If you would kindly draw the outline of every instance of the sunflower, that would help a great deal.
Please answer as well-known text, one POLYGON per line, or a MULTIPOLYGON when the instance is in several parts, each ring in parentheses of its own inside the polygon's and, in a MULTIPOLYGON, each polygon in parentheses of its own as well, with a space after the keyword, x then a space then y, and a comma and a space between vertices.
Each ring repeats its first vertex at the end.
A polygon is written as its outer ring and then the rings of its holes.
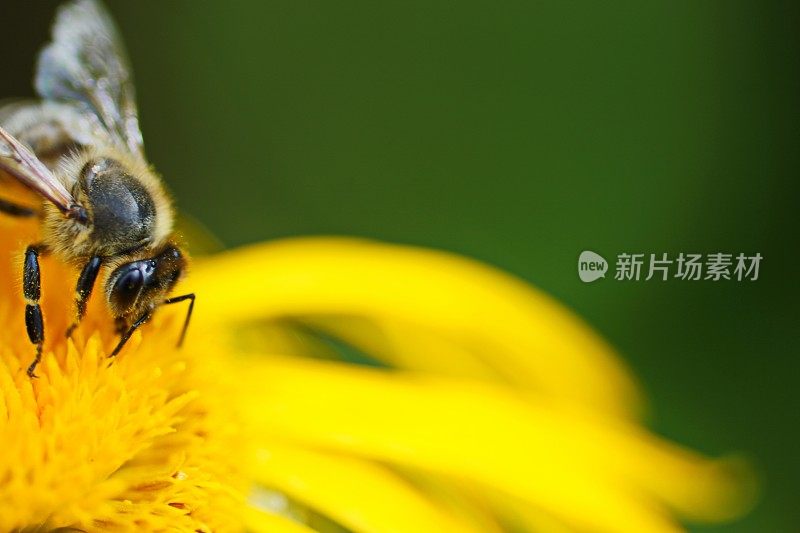
POLYGON ((199 294, 187 344, 177 350, 182 311, 164 308, 135 335, 116 360, 106 357, 115 344, 114 329, 101 296, 92 299, 85 321, 69 341, 61 334, 70 322, 75 271, 51 258, 42 259, 43 305, 47 335, 38 380, 24 372, 34 352, 25 335, 21 283, 21 251, 37 238, 37 224, 0 218, 0 531, 231 531, 480 532, 521 531, 673 532, 681 530, 679 519, 728 520, 746 509, 753 492, 747 469, 739 459, 711 460, 654 436, 641 426, 642 397, 633 379, 608 346, 573 315, 543 293, 490 267, 446 253, 345 238, 307 238, 260 244, 197 260, 183 288, 199 294))

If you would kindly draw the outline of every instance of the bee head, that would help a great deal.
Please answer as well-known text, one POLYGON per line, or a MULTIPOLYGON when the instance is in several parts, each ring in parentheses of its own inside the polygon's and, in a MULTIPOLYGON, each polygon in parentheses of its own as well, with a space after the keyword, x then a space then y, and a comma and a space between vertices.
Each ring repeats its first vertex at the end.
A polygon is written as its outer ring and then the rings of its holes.
POLYGON ((162 302, 180 279, 186 268, 186 257, 174 243, 166 243, 154 256, 139 259, 121 264, 110 275, 106 284, 106 292, 110 308, 115 317, 139 317, 162 302))

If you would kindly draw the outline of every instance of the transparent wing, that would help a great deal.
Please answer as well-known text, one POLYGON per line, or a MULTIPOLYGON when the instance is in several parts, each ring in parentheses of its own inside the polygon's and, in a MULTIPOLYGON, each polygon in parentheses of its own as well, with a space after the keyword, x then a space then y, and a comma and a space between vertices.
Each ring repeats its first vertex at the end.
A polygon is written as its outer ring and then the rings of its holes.
POLYGON ((35 153, 38 159, 51 170, 55 169, 61 157, 82 147, 107 145, 115 142, 100 123, 96 116, 77 107, 73 104, 49 101, 18 100, 10 102, 0 103, 0 125, 11 135, 35 153))
POLYGON ((118 146, 140 157, 144 158, 142 137, 139 127, 132 77, 124 49, 113 22, 104 8, 96 0, 76 0, 60 7, 53 28, 52 41, 40 52, 35 79, 36 90, 44 99, 69 103, 79 106, 96 116, 99 122, 118 146))
POLYGON ((85 209, 76 202, 74 198, 64 186, 40 160, 23 144, 0 126, 0 170, 4 171, 57 206, 66 216, 86 223, 87 215, 85 209))

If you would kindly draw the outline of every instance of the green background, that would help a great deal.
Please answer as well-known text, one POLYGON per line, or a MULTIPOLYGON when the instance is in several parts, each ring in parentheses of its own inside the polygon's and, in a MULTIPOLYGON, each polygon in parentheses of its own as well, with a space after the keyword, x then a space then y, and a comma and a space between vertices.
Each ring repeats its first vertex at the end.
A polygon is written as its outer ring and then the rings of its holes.
MULTIPOLYGON (((136 73, 143 130, 150 158, 165 177, 182 207, 204 222, 229 246, 292 235, 347 234, 442 248, 484 260, 531 281, 579 312, 618 348, 642 381, 652 401, 652 425, 659 433, 713 455, 744 450, 765 478, 762 499, 755 511, 736 523, 694 531, 787 532, 800 530, 798 435, 798 216, 798 4, 758 2, 476 2, 414 1, 398 2, 117 2, 110 4, 125 37, 136 73), (576 275, 577 256, 586 248, 612 259, 620 252, 760 252, 765 259, 757 282, 618 282, 610 278, 583 285, 576 275)), ((0 6, 4 29, 2 95, 29 95, 33 57, 46 36, 55 2, 0 6)))

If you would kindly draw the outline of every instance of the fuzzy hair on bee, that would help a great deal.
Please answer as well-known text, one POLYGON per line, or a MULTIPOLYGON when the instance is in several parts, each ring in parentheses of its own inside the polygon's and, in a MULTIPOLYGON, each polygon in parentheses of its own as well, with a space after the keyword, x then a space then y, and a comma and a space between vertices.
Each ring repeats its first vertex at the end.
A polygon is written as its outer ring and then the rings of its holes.
POLYGON ((119 263, 120 257, 147 248, 159 248, 171 235, 174 222, 173 206, 162 182, 149 165, 142 160, 112 146, 92 146, 72 151, 61 158, 54 174, 72 194, 77 202, 86 207, 89 225, 65 217, 53 204, 45 203, 42 220, 43 240, 48 243, 52 252, 67 262, 78 263, 93 255, 113 258, 107 265, 112 268, 119 263))
POLYGON ((49 253, 81 270, 75 286, 75 320, 65 334, 69 335, 79 325, 96 282, 100 279, 108 309, 121 337, 111 356, 117 355, 134 331, 148 321, 159 306, 190 301, 179 344, 183 341, 194 304, 195 295, 168 296, 187 269, 187 258, 173 233, 174 209, 163 183, 145 158, 130 69, 121 41, 109 15, 97 0, 72 0, 58 9, 51 40, 39 54, 34 84, 41 100, 17 102, 0 108, 0 176, 9 176, 41 196, 41 209, 36 212, 3 199, 0 179, 0 216, 39 216, 42 241, 28 246, 23 263, 23 295, 26 302, 25 325, 36 352, 27 374, 32 377, 41 357, 45 336, 40 300, 39 255, 49 253))

